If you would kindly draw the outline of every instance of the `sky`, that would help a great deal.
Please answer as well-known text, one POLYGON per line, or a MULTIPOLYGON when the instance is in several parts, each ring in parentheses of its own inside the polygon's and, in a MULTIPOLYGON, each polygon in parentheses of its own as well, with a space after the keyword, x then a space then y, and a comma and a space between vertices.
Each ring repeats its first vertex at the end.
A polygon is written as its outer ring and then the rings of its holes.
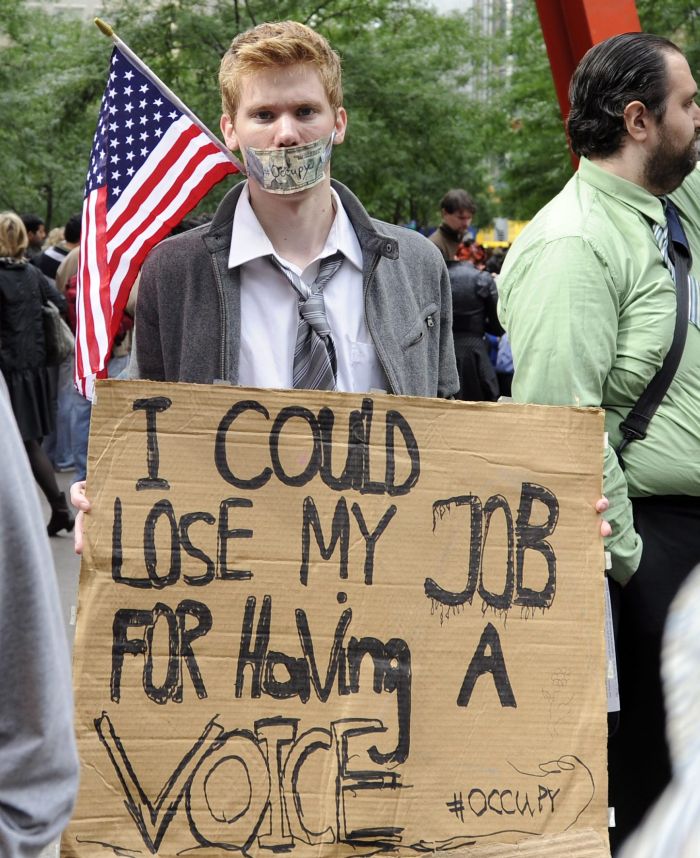
POLYGON ((428 2, 442 12, 450 11, 455 9, 464 8, 468 5, 464 0, 428 0, 428 2))

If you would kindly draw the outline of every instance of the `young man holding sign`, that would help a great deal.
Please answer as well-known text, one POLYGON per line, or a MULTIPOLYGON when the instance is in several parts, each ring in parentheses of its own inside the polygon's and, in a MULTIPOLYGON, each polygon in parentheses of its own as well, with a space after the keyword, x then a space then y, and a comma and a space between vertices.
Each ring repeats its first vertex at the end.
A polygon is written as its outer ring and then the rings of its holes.
MULTIPOLYGON (((153 250, 142 269, 136 315, 136 336, 131 376, 152 380, 206 383, 222 382, 254 387, 327 389, 360 392, 375 390, 398 394, 449 397, 459 389, 451 329, 451 295, 448 275, 439 251, 419 233, 371 219, 356 197, 340 183, 331 182, 329 164, 333 146, 343 142, 348 119, 343 105, 340 60, 325 38, 301 23, 288 21, 260 25, 237 36, 221 62, 220 79, 223 107, 221 129, 228 147, 242 153, 249 180, 234 187, 224 198, 211 223, 167 240, 153 250)), ((90 508, 79 482, 71 494, 80 510, 90 508)), ((76 528, 76 550, 83 548, 81 527, 76 528)))
MULTIPOLYGON (((330 180, 329 163, 333 147, 344 140, 348 118, 343 107, 340 61, 324 37, 302 24, 288 21, 260 25, 237 36, 221 62, 220 83, 224 112, 220 124, 227 146, 242 153, 249 179, 228 192, 210 224, 175 237, 158 245, 143 265, 136 315, 133 376, 151 380, 208 383, 222 382, 252 387, 326 389, 359 392, 375 390, 407 395, 451 397, 459 390, 451 328, 451 290, 446 268, 438 248, 418 233, 371 219, 356 197, 344 185, 330 180)), ((83 511, 89 510, 82 483, 74 486, 72 501, 83 511)), ((82 550, 81 520, 76 527, 76 550, 82 550)))
POLYGON ((459 387, 452 345, 450 289, 446 270, 433 246, 417 233, 371 219, 351 191, 330 179, 329 163, 334 145, 344 142, 348 117, 342 105, 340 59, 323 37, 301 24, 290 21, 259 26, 236 37, 222 61, 219 78, 223 102, 221 129, 228 148, 242 154, 249 180, 228 193, 210 225, 174 238, 154 250, 143 267, 136 317, 138 375, 145 379, 210 383, 218 381, 256 387, 330 389, 349 391, 382 390, 400 394, 448 397, 459 387))

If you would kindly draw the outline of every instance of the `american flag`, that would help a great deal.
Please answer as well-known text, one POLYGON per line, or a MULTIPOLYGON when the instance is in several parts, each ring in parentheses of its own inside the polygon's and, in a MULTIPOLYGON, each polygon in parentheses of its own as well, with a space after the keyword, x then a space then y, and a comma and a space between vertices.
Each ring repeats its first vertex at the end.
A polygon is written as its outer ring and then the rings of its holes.
POLYGON ((109 78, 103 97, 88 170, 83 208, 77 298, 75 382, 81 393, 91 399, 95 377, 104 377, 115 337, 131 289, 147 253, 227 174, 241 172, 241 164, 223 145, 120 39, 114 38, 109 78))

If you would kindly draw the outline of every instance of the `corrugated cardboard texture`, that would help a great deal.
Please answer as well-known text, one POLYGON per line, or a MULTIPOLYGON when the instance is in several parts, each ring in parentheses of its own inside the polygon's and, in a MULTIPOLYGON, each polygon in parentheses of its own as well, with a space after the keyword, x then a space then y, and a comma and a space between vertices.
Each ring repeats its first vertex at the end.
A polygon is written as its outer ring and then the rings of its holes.
POLYGON ((127 382, 100 383, 92 418, 87 492, 94 505, 87 524, 75 647, 75 683, 82 780, 76 814, 63 840, 63 856, 293 853, 296 858, 438 851, 489 856, 561 855, 596 858, 607 854, 605 651, 603 631, 603 550, 594 506, 602 485, 603 421, 601 411, 509 405, 479 405, 408 398, 127 382))
MULTIPOLYGON (((562 858, 573 855, 577 858, 609 858, 610 852, 606 841, 596 831, 575 829, 562 834, 530 838, 514 845, 500 844, 474 847, 462 854, 467 854, 472 858, 562 858)), ((435 858, 458 858, 462 849, 449 852, 435 852, 435 858)))

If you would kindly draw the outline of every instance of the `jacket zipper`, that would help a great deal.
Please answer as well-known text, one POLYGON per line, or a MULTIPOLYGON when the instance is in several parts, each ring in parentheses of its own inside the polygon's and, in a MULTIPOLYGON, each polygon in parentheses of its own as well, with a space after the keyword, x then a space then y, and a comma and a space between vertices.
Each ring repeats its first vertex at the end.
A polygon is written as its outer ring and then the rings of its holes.
POLYGON ((226 353, 227 331, 227 318, 224 292, 217 261, 213 255, 212 260, 217 288, 219 294, 222 326, 221 332, 220 355, 220 378, 224 381, 231 382, 226 373, 226 353))
POLYGON ((380 258, 380 254, 375 254, 374 259, 369 270, 365 283, 364 292, 364 306, 366 322, 381 366, 392 390, 388 392, 398 395, 398 385, 389 370, 385 361, 382 356, 379 346, 379 341, 375 334, 368 311, 368 305, 367 301, 370 284, 376 270, 380 258))

